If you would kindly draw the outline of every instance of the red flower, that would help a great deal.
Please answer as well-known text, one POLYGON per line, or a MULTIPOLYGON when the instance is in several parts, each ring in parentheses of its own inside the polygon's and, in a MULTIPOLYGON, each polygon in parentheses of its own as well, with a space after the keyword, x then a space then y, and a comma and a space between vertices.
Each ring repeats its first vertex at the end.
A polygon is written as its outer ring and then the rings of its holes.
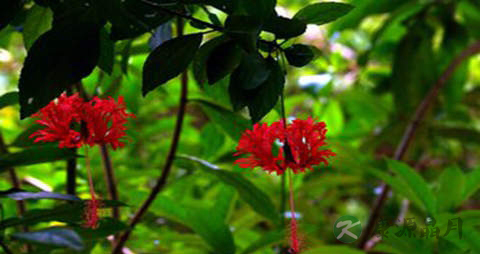
POLYGON ((322 163, 328 165, 327 159, 331 156, 335 156, 335 153, 330 150, 322 150, 321 147, 325 146, 325 135, 327 131, 326 126, 324 122, 316 123, 310 118, 306 120, 295 120, 285 128, 281 122, 276 122, 269 126, 265 123, 261 124, 255 124, 252 130, 246 130, 243 134, 239 142, 235 156, 246 154, 249 157, 237 159, 234 163, 243 168, 248 168, 261 167, 270 173, 275 172, 279 175, 283 174, 287 168, 291 168, 294 173, 304 172, 306 168, 313 170, 312 166, 317 165, 322 163), (277 141, 284 144, 280 147, 277 156, 272 151, 277 141), (284 151, 291 154, 284 155, 284 151), (287 149, 286 143, 290 149, 287 149))
POLYGON ((91 101, 85 102, 76 94, 69 96, 62 94, 58 99, 51 102, 37 113, 33 116, 39 117, 38 123, 47 127, 34 133, 29 137, 36 137, 35 142, 54 142, 59 141, 59 148, 67 147, 69 148, 80 147, 84 144, 92 146, 96 144, 110 144, 115 149, 124 145, 119 139, 124 137, 126 129, 124 125, 127 121, 127 117, 134 117, 134 115, 126 113, 126 109, 122 97, 119 97, 118 103, 110 97, 107 99, 101 99, 95 96, 91 101), (82 131, 78 131, 74 128, 82 129, 82 131), (80 126, 85 128, 78 128, 80 126))
POLYGON ((92 199, 87 201, 86 202, 84 213, 84 222, 83 226, 87 228, 91 228, 94 229, 98 228, 98 222, 100 218, 99 215, 99 210, 102 205, 102 202, 96 199, 94 194, 92 194, 92 199))

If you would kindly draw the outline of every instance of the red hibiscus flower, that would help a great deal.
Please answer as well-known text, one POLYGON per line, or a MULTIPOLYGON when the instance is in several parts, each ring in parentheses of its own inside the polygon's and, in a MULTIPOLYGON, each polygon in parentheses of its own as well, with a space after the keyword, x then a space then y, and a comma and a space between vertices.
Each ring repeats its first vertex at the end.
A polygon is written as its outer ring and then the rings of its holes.
POLYGON ((248 155, 247 157, 238 159, 234 162, 243 168, 251 168, 260 167, 270 173, 275 172, 279 175, 283 174, 287 168, 291 168, 294 173, 304 172, 307 169, 311 169, 315 165, 323 164, 328 165, 328 158, 336 154, 330 150, 321 148, 326 145, 325 141, 325 137, 327 130, 324 122, 315 123, 310 117, 306 120, 295 120, 285 128, 280 121, 273 123, 270 127, 266 124, 255 124, 252 130, 246 130, 243 134, 239 142, 235 156, 244 155, 248 155), (278 154, 274 154, 275 147, 277 146, 276 142, 282 145, 278 150, 278 154))
POLYGON ((114 150, 125 145, 119 140, 125 136, 125 125, 128 117, 134 117, 134 115, 126 113, 126 107, 121 96, 116 103, 113 98, 103 99, 95 97, 90 101, 86 102, 76 94, 69 96, 62 94, 59 98, 51 102, 37 113, 33 116, 41 118, 35 122, 47 127, 32 134, 31 138, 36 137, 34 142, 59 142, 59 147, 64 148, 64 147, 71 148, 80 147, 85 144, 92 146, 96 144, 110 144, 114 150))

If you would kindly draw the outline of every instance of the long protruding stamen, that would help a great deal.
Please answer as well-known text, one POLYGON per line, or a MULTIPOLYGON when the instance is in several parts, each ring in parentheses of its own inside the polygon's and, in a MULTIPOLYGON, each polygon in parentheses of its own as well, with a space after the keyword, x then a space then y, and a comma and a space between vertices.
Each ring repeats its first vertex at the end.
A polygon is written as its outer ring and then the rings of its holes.
POLYGON ((96 199, 91 171, 90 163, 88 153, 88 147, 85 147, 85 157, 87 172, 88 181, 89 185, 89 189, 91 196, 91 200, 87 202, 85 209, 85 226, 91 228, 97 228, 98 226, 98 219, 99 221, 98 211, 100 204, 98 200, 96 199))
POLYGON ((292 253, 296 254, 300 252, 300 245, 298 237, 297 229, 298 229, 296 218, 295 207, 294 203, 293 182, 292 174, 291 172, 287 172, 289 176, 289 184, 290 198, 289 196, 291 213, 290 230, 290 239, 291 253, 292 253))

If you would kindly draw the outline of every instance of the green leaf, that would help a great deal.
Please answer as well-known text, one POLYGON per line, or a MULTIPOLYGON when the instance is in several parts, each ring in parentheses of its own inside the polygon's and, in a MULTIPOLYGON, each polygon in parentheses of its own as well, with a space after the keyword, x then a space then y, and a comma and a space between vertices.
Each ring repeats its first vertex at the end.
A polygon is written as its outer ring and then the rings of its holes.
POLYGON ((283 230, 273 230, 264 234, 257 240, 250 244, 242 253, 243 254, 255 253, 255 251, 257 251, 274 244, 279 243, 285 240, 285 231, 283 230))
POLYGON ((240 0, 242 1, 238 1, 238 5, 237 8, 241 9, 236 13, 241 13, 243 12, 248 15, 255 19, 262 20, 271 15, 274 11, 274 9, 276 5, 276 0, 240 0))
POLYGON ((19 83, 19 93, 22 119, 29 116, 48 104, 52 100, 58 96, 67 88, 80 81, 83 77, 88 76, 97 64, 99 57, 99 49, 100 45, 99 34, 99 29, 96 24, 84 23, 80 24, 73 24, 67 28, 54 28, 42 35, 39 39, 35 41, 28 54, 21 72, 19 83))
POLYGON ((41 35, 49 30, 51 26, 53 19, 53 13, 49 8, 45 8, 38 5, 34 5, 29 11, 24 24, 23 30, 23 34, 24 44, 27 50, 29 50, 33 44, 41 35))
POLYGON ((432 191, 429 187, 427 183, 415 170, 411 168, 407 165, 401 162, 394 160, 387 159, 387 163, 391 171, 397 174, 400 178, 404 180, 407 185, 409 186, 416 196, 420 198, 427 212, 432 215, 436 214, 436 199, 432 191))
POLYGON ((24 149, 23 151, 1 155, 0 158, 0 173, 1 173, 12 167, 30 165, 35 164, 69 159, 77 157, 74 151, 70 149, 62 149, 55 146, 49 145, 45 145, 24 149))
POLYGON ((154 202, 155 207, 168 217, 172 218, 172 219, 182 223, 189 227, 204 239, 213 249, 216 253, 235 254, 235 246, 232 234, 228 226, 224 222, 219 213, 214 209, 208 209, 196 207, 197 208, 191 208, 185 207, 164 196, 159 196, 154 202))
POLYGON ((259 53, 255 52, 244 56, 240 64, 237 69, 233 72, 230 78, 230 86, 232 86, 243 89, 252 89, 256 88, 262 84, 268 78, 271 71, 267 65, 267 63, 263 57, 259 53))
MULTIPOLYGON (((100 3, 102 7, 102 12, 112 24, 111 33, 111 38, 116 41, 117 40, 129 39, 134 38, 153 29, 162 24, 172 19, 172 15, 160 10, 159 8, 152 8, 152 6, 141 1, 133 0, 101 0, 100 3)), ((170 4, 163 8, 171 8, 173 11, 177 6, 170 4)))
POLYGON ((214 49, 221 44, 226 41, 226 36, 219 36, 210 40, 202 45, 198 51, 193 61, 193 72, 195 79, 199 85, 203 85, 207 80, 207 62, 208 58, 211 54, 214 49))
POLYGON ((229 110, 204 100, 193 100, 191 101, 199 103, 211 121, 219 127, 226 133, 234 140, 239 140, 243 132, 247 129, 251 127, 249 121, 240 115, 233 112, 229 110))
POLYGON ((207 123, 203 128, 201 134, 202 137, 203 157, 208 158, 208 159, 213 158, 218 154, 220 149, 221 149, 225 142, 225 136, 223 133, 219 133, 219 129, 212 123, 207 123))
POLYGON ((214 84, 225 77, 229 74, 240 64, 242 57, 243 53, 240 47, 233 41, 228 41, 219 45, 214 49, 212 51, 207 60, 207 78, 209 84, 214 84))
POLYGON ((302 35, 306 30, 306 25, 304 22, 297 19, 291 19, 275 15, 272 15, 265 23, 262 29, 268 32, 274 33, 276 37, 280 39, 286 39, 296 37, 302 35))
POLYGON ((4 191, 0 191, 0 198, 5 197, 7 197, 16 200, 37 199, 55 199, 60 200, 77 201, 81 201, 81 199, 73 195, 63 194, 51 192, 27 192, 22 190, 14 189, 9 189, 11 190, 4 191))
POLYGON ((437 135, 446 138, 450 138, 455 139, 463 143, 480 144, 480 132, 475 129, 470 128, 458 127, 436 126, 432 129, 436 136, 437 135))
POLYGON ((2 7, 0 10, 0 30, 7 26, 15 17, 20 10, 21 10, 23 5, 23 1, 17 0, 6 0, 6 1, 2 3, 2 7))
POLYGON ((230 99, 235 110, 239 109, 246 105, 248 107, 252 122, 255 123, 259 121, 269 112, 273 109, 283 91, 285 80, 284 74, 279 64, 272 58, 267 58, 266 63, 267 67, 270 71, 269 77, 260 86, 255 89, 245 90, 235 85, 235 83, 230 83, 229 89, 230 99))
POLYGON ((18 92, 8 92, 10 93, 6 93, 1 96, 0 97, 0 109, 4 108, 5 107, 14 105, 18 103, 18 92))
POLYGON ((335 2, 323 2, 319 3, 308 5, 295 14, 294 18, 298 19, 306 23, 311 24, 315 24, 320 25, 331 22, 347 14, 354 8, 352 5, 343 3, 335 2))
POLYGON ((302 44, 294 44, 284 50, 285 54, 286 57, 290 65, 297 67, 302 67, 306 65, 311 61, 313 60, 314 56, 314 54, 310 46, 302 44))
POLYGON ((143 69, 143 83, 142 92, 144 96, 152 90, 178 75, 186 69, 192 60, 202 41, 202 34, 191 34, 185 36, 177 37, 173 39, 166 41, 159 46, 150 54, 145 62, 143 69))
POLYGON ((439 179, 439 187, 437 195, 437 201, 438 199, 437 207, 439 212, 451 211, 464 201, 461 197, 464 195, 465 181, 466 181, 465 176, 461 170, 457 167, 451 167, 444 170, 439 179))
POLYGON ((224 183, 235 188, 237 191, 241 199, 251 206, 253 210, 275 223, 279 223, 280 216, 275 206, 269 197, 265 193, 244 177, 241 173, 228 171, 220 169, 216 166, 210 163, 195 157, 186 155, 176 157, 179 158, 189 160, 197 163, 201 166, 200 169, 205 172, 217 177, 224 183))
POLYGON ((15 140, 9 145, 11 146, 24 148, 34 146, 42 146, 42 144, 36 143, 33 141, 35 140, 29 137, 35 132, 39 130, 44 128, 45 127, 38 124, 34 124, 30 126, 16 137, 15 140))
POLYGON ((112 218, 101 218, 98 223, 98 227, 94 229, 90 228, 86 228, 81 226, 74 226, 75 231, 81 236, 84 241, 93 241, 99 239, 105 238, 128 228, 128 225, 120 221, 116 220, 112 218))
POLYGON ((110 75, 112 74, 115 57, 115 45, 113 41, 109 38, 108 33, 103 27, 100 32, 100 55, 98 65, 100 69, 101 69, 110 75))
POLYGON ((480 189, 480 169, 477 168, 465 176, 466 179, 465 184, 463 196, 463 200, 466 200, 470 198, 474 193, 480 189))
POLYGON ((29 232, 17 233, 12 234, 12 238, 18 240, 26 242, 44 245, 51 245, 59 247, 66 247, 73 250, 80 251, 84 249, 84 245, 82 240, 80 236, 74 231, 70 229, 62 228, 51 228, 33 232, 29 232))

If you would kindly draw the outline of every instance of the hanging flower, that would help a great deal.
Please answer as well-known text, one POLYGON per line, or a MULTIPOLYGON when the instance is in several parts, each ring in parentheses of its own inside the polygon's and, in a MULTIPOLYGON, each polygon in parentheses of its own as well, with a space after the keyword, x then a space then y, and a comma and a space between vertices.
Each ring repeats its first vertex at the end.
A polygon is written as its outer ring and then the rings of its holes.
POLYGON ((102 205, 102 203, 99 199, 98 201, 93 193, 92 195, 92 199, 86 201, 84 213, 84 222, 83 226, 87 228, 91 228, 94 229, 98 228, 98 223, 100 219, 99 214, 99 210, 102 205))
POLYGON ((96 144, 109 144, 115 149, 124 145, 120 140, 125 134, 127 119, 135 115, 126 113, 126 108, 122 97, 119 98, 117 103, 113 98, 103 99, 95 97, 90 101, 86 102, 76 94, 69 96, 62 94, 58 99, 51 102, 37 113, 33 116, 41 118, 35 122, 47 127, 34 133, 30 137, 36 137, 35 142, 59 142, 59 148, 78 148, 85 144, 92 146, 96 144))
POLYGON ((238 159, 234 162, 243 168, 251 168, 260 167, 264 170, 270 173, 275 172, 279 175, 283 174, 287 168, 291 168, 294 173, 304 172, 306 168, 312 170, 314 165, 324 164, 328 165, 328 158, 336 154, 330 150, 321 148, 326 145, 325 141, 325 137, 327 130, 324 122, 316 123, 310 117, 306 120, 295 120, 285 128, 280 121, 274 123, 270 126, 258 123, 253 126, 253 130, 246 130, 243 134, 239 142, 235 156, 244 155, 248 155, 247 157, 238 159), (283 145, 278 149, 278 154, 273 153, 278 142, 283 145))

